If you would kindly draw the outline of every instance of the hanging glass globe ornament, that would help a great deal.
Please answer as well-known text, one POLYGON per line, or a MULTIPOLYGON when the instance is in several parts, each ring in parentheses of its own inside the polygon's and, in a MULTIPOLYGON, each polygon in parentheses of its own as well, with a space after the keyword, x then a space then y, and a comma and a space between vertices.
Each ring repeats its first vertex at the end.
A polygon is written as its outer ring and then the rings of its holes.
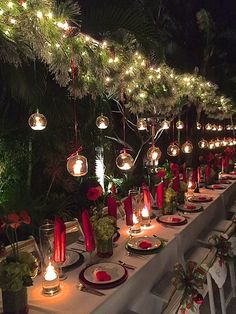
POLYGON ((201 123, 197 122, 196 126, 198 131, 199 130, 201 129, 201 123))
POLYGON ((142 130, 147 130, 147 122, 145 118, 139 118, 137 121, 137 129, 141 131, 142 130))
POLYGON ((209 140, 208 147, 208 148, 212 150, 213 149, 215 148, 215 142, 216 141, 212 140, 210 142, 209 140))
POLYGON ((204 149, 206 149, 208 147, 208 143, 205 139, 201 139, 203 140, 200 140, 198 144, 199 148, 204 149))
POLYGON ((205 126, 205 129, 209 131, 210 130, 212 129, 212 125, 209 123, 208 122, 205 126))
POLYGON ((77 152, 73 154, 67 159, 67 169, 68 171, 72 176, 79 177, 86 175, 88 171, 88 165, 87 158, 81 155, 77 152))
POLYGON ((226 130, 233 130, 233 126, 229 124, 227 125, 226 126, 226 130))
POLYGON ((217 131, 218 129, 215 123, 214 125, 213 123, 212 127, 212 131, 217 131))
POLYGON ((148 149, 147 154, 147 158, 149 161, 153 161, 158 160, 161 158, 162 153, 159 147, 152 146, 148 149))
POLYGON ((233 144, 236 145, 236 138, 233 139, 233 144))
POLYGON ((179 119, 176 123, 176 128, 179 129, 183 129, 184 127, 184 123, 180 120, 179 119))
POLYGON ((183 153, 186 153, 187 154, 192 152, 193 148, 193 146, 191 142, 190 141, 186 141, 182 146, 181 148, 183 153))
POLYGON ((171 143, 168 147, 167 150, 167 154, 170 156, 174 157, 179 155, 180 151, 180 150, 179 146, 175 143, 171 143))
POLYGON ((109 118, 103 115, 101 115, 97 117, 96 122, 96 126, 100 129, 107 129, 107 128, 109 125, 109 118))
POLYGON ((170 122, 165 119, 165 121, 164 119, 161 123, 161 128, 164 129, 169 129, 170 127, 170 122))
POLYGON ((47 121, 46 117, 42 114, 40 114, 38 108, 36 112, 29 117, 28 122, 29 126, 34 130, 43 130, 45 129, 47 125, 47 121))
POLYGON ((116 163, 117 167, 121 170, 126 171, 130 170, 134 165, 134 160, 132 156, 128 153, 125 151, 124 151, 120 153, 116 159, 116 163))
POLYGON ((217 138, 215 141, 215 148, 219 148, 221 145, 221 141, 217 138))
POLYGON ((222 131, 223 130, 223 126, 222 125, 218 125, 217 129, 218 131, 222 131))
POLYGON ((225 137, 222 141, 222 146, 227 146, 228 144, 228 142, 226 138, 225 137))
POLYGON ((233 146, 234 145, 233 140, 232 138, 227 138, 227 141, 229 146, 233 146))

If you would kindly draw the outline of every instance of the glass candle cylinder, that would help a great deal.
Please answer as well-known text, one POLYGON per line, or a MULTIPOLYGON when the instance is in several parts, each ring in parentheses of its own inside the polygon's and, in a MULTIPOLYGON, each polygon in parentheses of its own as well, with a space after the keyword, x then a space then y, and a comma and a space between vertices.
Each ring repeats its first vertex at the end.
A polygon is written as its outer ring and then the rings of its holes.
POLYGON ((41 256, 41 264, 44 269, 47 265, 48 267, 48 260, 50 259, 52 260, 53 259, 54 249, 54 233, 55 227, 53 223, 47 222, 47 223, 39 227, 40 248, 41 256))
POLYGON ((145 205, 141 212, 141 213, 142 223, 141 221, 142 226, 150 226, 150 214, 146 206, 145 205))
POLYGON ((141 232, 140 217, 138 213, 138 212, 135 211, 133 214, 133 226, 131 228, 131 232, 132 234, 136 234, 141 232))
POLYGON ((59 277, 58 273, 55 268, 52 261, 49 259, 48 258, 48 263, 43 272, 42 277, 43 275, 42 282, 42 286, 43 288, 42 293, 47 296, 52 296, 56 294, 60 291, 60 286, 59 277))

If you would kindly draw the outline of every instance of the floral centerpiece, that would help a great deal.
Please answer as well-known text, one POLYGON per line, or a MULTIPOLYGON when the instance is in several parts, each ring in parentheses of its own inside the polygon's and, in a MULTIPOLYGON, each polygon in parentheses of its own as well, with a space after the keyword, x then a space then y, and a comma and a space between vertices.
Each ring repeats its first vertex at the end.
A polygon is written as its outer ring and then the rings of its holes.
POLYGON ((177 193, 172 189, 174 188, 169 187, 165 190, 164 195, 164 203, 163 214, 173 214, 174 209, 176 209, 176 199, 177 193))
POLYGON ((19 215, 15 213, 8 214, 0 219, 1 223, 1 230, 4 231, 11 247, 11 253, 7 256, 3 257, 0 262, 0 287, 2 290, 3 307, 4 313, 28 313, 27 298, 27 292, 26 287, 31 286, 33 283, 32 279, 37 275, 38 265, 36 260, 33 255, 27 252, 23 252, 19 251, 19 248, 17 234, 17 229, 22 224, 28 224, 32 221, 25 211, 21 211, 19 215))
POLYGON ((116 221, 113 216, 109 216, 105 206, 106 202, 106 195, 104 195, 103 190, 99 183, 95 180, 90 180, 86 182, 87 189, 84 190, 85 197, 85 201, 90 209, 90 216, 91 216, 90 220, 92 224, 95 237, 96 241, 97 251, 97 255, 101 257, 107 257, 113 255, 113 243, 112 238, 116 231, 116 221))

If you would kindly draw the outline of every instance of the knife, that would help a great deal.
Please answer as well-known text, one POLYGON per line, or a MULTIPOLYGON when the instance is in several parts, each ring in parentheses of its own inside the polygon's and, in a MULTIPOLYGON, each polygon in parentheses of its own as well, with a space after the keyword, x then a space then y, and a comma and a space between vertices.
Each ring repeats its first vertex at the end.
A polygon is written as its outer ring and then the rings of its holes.
POLYGON ((136 268, 136 267, 130 264, 128 264, 122 261, 118 261, 119 263, 120 264, 126 268, 128 269, 135 270, 136 268))
POLYGON ((105 294, 93 288, 86 286, 87 287, 83 286, 85 285, 79 284, 76 286, 78 287, 80 291, 89 293, 94 295, 101 296, 105 296, 105 294))

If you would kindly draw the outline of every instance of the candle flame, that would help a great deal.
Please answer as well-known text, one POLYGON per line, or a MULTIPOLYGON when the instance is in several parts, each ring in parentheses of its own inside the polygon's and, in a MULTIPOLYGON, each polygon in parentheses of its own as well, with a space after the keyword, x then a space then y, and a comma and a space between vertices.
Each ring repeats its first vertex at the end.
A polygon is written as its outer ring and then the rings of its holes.
POLYGON ((45 280, 50 281, 55 280, 57 278, 57 274, 54 267, 51 263, 50 261, 49 264, 46 269, 45 275, 44 276, 45 280))
POLYGON ((84 163, 80 160, 76 160, 76 161, 73 167, 74 174, 80 174, 82 169, 82 164, 84 163))
POLYGON ((133 224, 138 224, 139 222, 137 217, 133 212, 133 224))
POLYGON ((142 212, 141 213, 142 217, 147 218, 149 217, 149 212, 146 206, 142 209, 142 212))

